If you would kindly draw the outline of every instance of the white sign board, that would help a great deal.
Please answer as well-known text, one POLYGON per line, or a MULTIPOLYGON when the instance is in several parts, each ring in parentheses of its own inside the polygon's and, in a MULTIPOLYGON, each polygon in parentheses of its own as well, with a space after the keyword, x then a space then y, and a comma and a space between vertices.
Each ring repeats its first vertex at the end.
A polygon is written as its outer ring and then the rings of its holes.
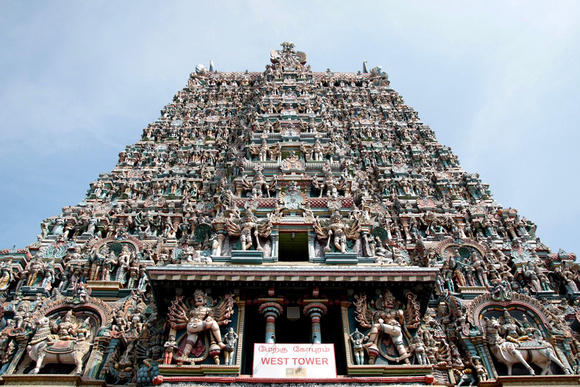
POLYGON ((334 349, 333 344, 260 344, 256 343, 254 346, 253 377, 280 378, 298 378, 302 377, 313 378, 336 378, 336 369, 334 349))

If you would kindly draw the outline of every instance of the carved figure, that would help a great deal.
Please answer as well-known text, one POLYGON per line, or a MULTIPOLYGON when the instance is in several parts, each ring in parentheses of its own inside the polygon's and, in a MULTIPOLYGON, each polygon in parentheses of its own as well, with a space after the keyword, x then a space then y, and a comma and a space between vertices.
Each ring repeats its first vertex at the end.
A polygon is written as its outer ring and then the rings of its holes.
POLYGON ((230 294, 226 295, 222 301, 216 306, 210 305, 208 301, 210 301, 201 290, 195 290, 193 297, 193 307, 189 310, 182 301, 183 296, 178 296, 172 303, 169 310, 169 321, 172 329, 177 330, 185 328, 186 332, 183 340, 176 354, 176 359, 181 362, 194 360, 189 359, 190 354, 199 357, 206 348, 200 340, 200 335, 206 331, 211 332, 212 337, 211 341, 216 343, 219 350, 223 350, 228 346, 223 341, 219 326, 226 325, 230 322, 229 318, 232 314, 234 301, 230 294))
POLYGON ((487 381, 488 379, 488 375, 487 371, 481 362, 480 358, 474 356, 473 359, 473 365, 477 375, 480 382, 483 381, 487 381))
POLYGON ((239 218, 235 221, 230 218, 226 220, 226 225, 229 235, 240 237, 242 250, 247 250, 253 247, 257 250, 261 251, 263 248, 260 242, 260 237, 266 238, 270 236, 272 227, 272 224, 269 217, 260 223, 259 224, 257 219, 249 208, 247 208, 243 219, 239 218))
POLYGON ((485 337, 491 351, 499 362, 505 364, 508 370, 508 375, 512 375, 512 369, 514 364, 519 363, 529 370, 530 375, 535 375, 535 372, 528 362, 538 365, 542 370, 541 374, 544 375, 550 371, 549 366, 552 361, 559 365, 562 370, 567 374, 571 373, 557 357, 551 345, 547 342, 543 340, 538 340, 532 345, 527 344, 525 346, 503 338, 498 334, 501 328, 499 321, 494 318, 490 319, 485 317, 485 337))
POLYGON ((22 330, 32 329, 33 325, 31 309, 33 309, 30 301, 24 300, 19 303, 16 309, 15 314, 13 319, 14 321, 14 327, 17 328, 24 329, 22 330))
POLYGON ((14 275, 12 271, 12 260, 7 260, 9 261, 2 261, 0 264, 0 291, 4 291, 4 290, 8 289, 14 279, 14 275))
POLYGON ((417 364, 423 365, 430 364, 427 355, 427 351, 424 343, 420 336, 421 335, 416 334, 411 341, 411 352, 415 354, 415 359, 416 357, 417 364))
POLYGON ((44 269, 44 264, 41 257, 35 257, 28 263, 23 273, 22 274, 22 278, 26 278, 26 286, 32 287, 36 286, 41 279, 42 274, 44 269))
POLYGON ((325 191, 328 197, 336 198, 338 195, 338 190, 343 188, 344 182, 339 183, 334 177, 331 169, 329 165, 325 164, 323 168, 324 176, 323 181, 319 182, 317 178, 313 178, 313 183, 316 189, 320 190, 320 194, 319 197, 322 197, 325 191))
POLYGON ((315 219, 314 226, 314 230, 318 237, 318 239, 327 239, 327 243, 324 249, 325 253, 331 251, 330 245, 332 241, 336 249, 342 253, 347 253, 347 240, 355 240, 359 238, 361 229, 357 218, 355 219, 350 226, 344 221, 341 215, 338 211, 335 211, 330 219, 330 223, 323 225, 320 221, 318 217, 315 219))
POLYGON ((363 346, 366 336, 357 329, 356 328, 354 332, 350 334, 350 339, 353 349, 356 364, 360 365, 364 364, 364 346, 363 346))
POLYGON ((226 344, 224 351, 224 362, 227 366, 232 364, 232 355, 235 351, 238 338, 237 334, 231 326, 228 331, 224 336, 224 340, 226 344))
POLYGON ((377 343, 379 332, 385 333, 389 335, 398 353, 399 357, 403 359, 406 364, 410 364, 407 350, 404 345, 401 324, 396 319, 392 317, 386 322, 380 317, 375 325, 374 323, 368 336, 369 343, 365 344, 367 346, 377 345, 377 343))
POLYGON ((52 321, 47 317, 41 317, 37 322, 38 327, 36 332, 27 348, 28 353, 31 359, 36 362, 35 368, 30 372, 36 375, 45 363, 54 363, 75 364, 76 367, 73 372, 79 375, 83 372, 85 357, 90 351, 92 345, 89 341, 90 331, 88 324, 88 319, 80 323, 76 321, 76 318, 70 309, 61 320, 52 321), (57 333, 51 335, 51 331, 57 333))
POLYGON ((393 261, 391 252, 385 248, 383 242, 379 236, 375 236, 374 239, 375 241, 374 246, 376 261, 374 262, 383 264, 384 263, 392 263, 393 261))
MULTIPOLYGON (((404 340, 405 320, 403 311, 398 307, 398 303, 395 299, 391 292, 387 290, 383 294, 379 299, 375 301, 374 307, 368 307, 366 299, 366 295, 362 294, 356 297, 355 306, 355 318, 363 328, 370 328, 368 335, 368 341, 364 346, 369 355, 369 364, 374 364, 376 357, 380 354, 389 360, 396 362, 402 361, 406 364, 410 364, 409 357, 411 356, 405 345, 404 340), (386 335, 387 340, 384 339, 383 335, 386 335)), ((408 308, 414 308, 413 303, 409 303, 408 308)))
POLYGON ((260 170, 256 168, 256 172, 251 182, 244 177, 242 179, 242 185, 245 190, 251 191, 251 197, 256 198, 262 198, 265 192, 268 198, 270 194, 271 188, 269 183, 265 180, 264 176, 260 170))

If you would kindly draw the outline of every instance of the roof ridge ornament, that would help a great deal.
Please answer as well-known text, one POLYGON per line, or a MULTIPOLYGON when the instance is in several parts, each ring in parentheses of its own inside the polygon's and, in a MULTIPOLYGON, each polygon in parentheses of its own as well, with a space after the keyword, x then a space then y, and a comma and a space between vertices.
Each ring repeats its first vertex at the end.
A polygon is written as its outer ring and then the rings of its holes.
POLYGON ((295 44, 291 42, 281 42, 282 50, 272 50, 270 54, 270 59, 273 64, 291 65, 295 65, 299 64, 303 66, 306 64, 306 60, 307 56, 304 52, 294 50, 295 44))

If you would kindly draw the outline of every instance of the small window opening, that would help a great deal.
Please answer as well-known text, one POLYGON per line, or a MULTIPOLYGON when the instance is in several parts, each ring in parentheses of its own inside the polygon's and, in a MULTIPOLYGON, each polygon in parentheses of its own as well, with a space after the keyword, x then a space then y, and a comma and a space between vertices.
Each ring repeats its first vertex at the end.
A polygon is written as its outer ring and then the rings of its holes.
POLYGON ((308 232, 283 232, 279 234, 279 261, 293 262, 302 261, 309 261, 308 246, 308 232))

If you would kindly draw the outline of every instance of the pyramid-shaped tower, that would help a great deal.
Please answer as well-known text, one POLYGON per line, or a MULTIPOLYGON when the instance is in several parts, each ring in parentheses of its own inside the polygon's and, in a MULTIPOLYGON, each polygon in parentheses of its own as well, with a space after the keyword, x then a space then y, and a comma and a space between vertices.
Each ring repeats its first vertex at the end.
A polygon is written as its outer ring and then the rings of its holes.
POLYGON ((387 74, 379 67, 356 73, 312 72, 304 54, 285 41, 280 50, 272 50, 265 72, 221 72, 199 65, 157 120, 144 129, 141 140, 121 151, 115 170, 99 175, 80 204, 63 208, 62 214, 43 221, 38 242, 23 250, 0 251, 0 287, 3 312, 0 335, 0 372, 5 384, 38 384, 65 379, 68 385, 167 384, 207 385, 213 383, 240 385, 429 385, 508 385, 516 380, 527 384, 578 384, 580 345, 578 341, 578 273, 574 254, 554 253, 535 236, 535 225, 513 209, 500 207, 477 174, 465 172, 449 148, 438 143, 433 132, 390 86, 387 74))

